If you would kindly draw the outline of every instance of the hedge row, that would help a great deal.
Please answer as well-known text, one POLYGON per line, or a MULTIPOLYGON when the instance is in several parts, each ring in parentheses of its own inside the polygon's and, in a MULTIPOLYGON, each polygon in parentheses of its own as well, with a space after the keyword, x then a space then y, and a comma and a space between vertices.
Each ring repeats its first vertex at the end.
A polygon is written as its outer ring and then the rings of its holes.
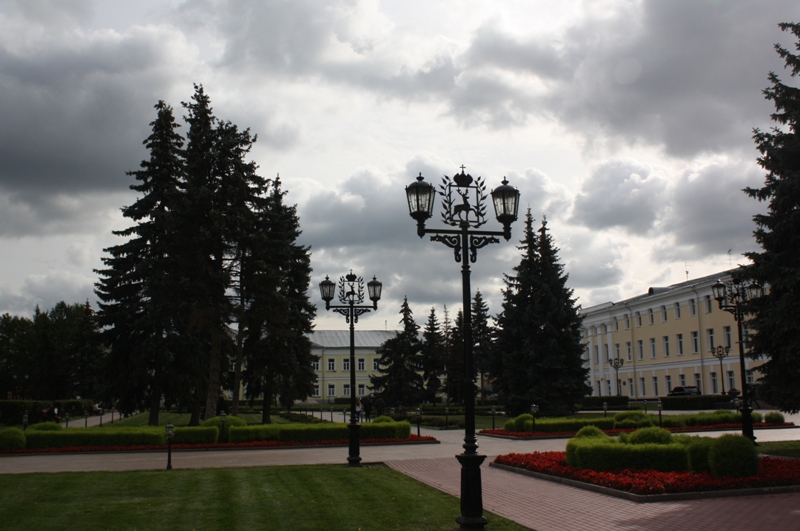
MULTIPOLYGON (((23 448, 34 449, 78 447, 96 446, 100 447, 109 446, 125 447, 130 446, 149 446, 166 444, 166 430, 160 427, 132 428, 90 428, 69 430, 59 429, 55 430, 41 429, 50 423, 31 426, 26 432, 13 428, 0 432, 0 450, 23 448)), ((218 442, 219 430, 215 427, 175 427, 172 444, 212 444, 218 442)))
MULTIPOLYGON (((614 428, 615 424, 614 418, 607 418, 584 419, 570 418, 537 418, 535 424, 536 432, 554 433, 559 432, 576 432, 585 426, 595 426, 603 430, 609 430, 614 428)), ((506 431, 519 432, 533 432, 533 417, 529 414, 524 414, 506 422, 504 426, 506 431)))
MULTIPOLYGON (((349 439, 349 430, 346 423, 329 423, 328 424, 306 425, 272 425, 240 426, 232 427, 229 431, 230 442, 245 442, 271 440, 286 442, 316 442, 345 439, 349 439)), ((380 423, 365 423, 361 425, 359 438, 364 439, 383 439, 387 438, 400 439, 406 439, 410 437, 411 425, 407 422, 384 422, 380 423)))

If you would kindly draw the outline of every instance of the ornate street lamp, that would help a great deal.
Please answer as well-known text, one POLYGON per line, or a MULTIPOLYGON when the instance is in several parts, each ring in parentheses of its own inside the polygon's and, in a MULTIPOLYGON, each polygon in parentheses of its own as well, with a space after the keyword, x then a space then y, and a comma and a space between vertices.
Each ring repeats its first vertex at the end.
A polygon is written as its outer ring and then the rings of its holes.
POLYGON ((168 423, 165 428, 166 430, 166 436, 168 444, 168 461, 167 465, 166 470, 172 470, 171 459, 171 442, 174 435, 174 427, 172 423, 168 423))
POLYGON ((748 284, 739 280, 734 280, 724 283, 719 280, 712 286, 713 298, 718 301, 719 308, 734 315, 737 325, 739 345, 739 357, 742 394, 741 408, 742 418, 742 434, 750 439, 755 443, 756 439, 753 432, 752 411, 750 402, 751 392, 746 380, 746 373, 743 334, 743 325, 744 315, 743 308, 746 303, 763 295, 763 288, 755 282, 748 284))
POLYGON ((461 525, 460 529, 483 529, 488 522, 483 516, 481 474, 480 467, 486 456, 477 453, 478 446, 475 431, 475 389, 472 353, 470 262, 474 263, 477 259, 477 250, 490 244, 499 242, 497 235, 508 241, 511 237, 511 225, 517 218, 519 203, 519 192, 504 179, 501 185, 490 193, 497 220, 503 225, 503 232, 476 230, 486 223, 486 187, 482 178, 473 179, 461 166, 461 173, 452 177, 444 176, 439 193, 420 174, 415 182, 406 187, 406 193, 410 216, 417 221, 417 232, 421 239, 426 234, 432 234, 431 240, 440 242, 453 249, 456 263, 462 263, 463 330, 465 424, 464 453, 457 456, 461 469, 461 515, 455 520, 461 525), (442 222, 456 229, 425 229, 426 221, 432 216, 434 200, 437 193, 442 196, 442 222))
POLYGON ((619 379, 619 369, 623 367, 624 363, 624 359, 618 358, 613 359, 609 358, 608 361, 609 365, 615 370, 616 376, 617 396, 621 396, 621 387, 619 379))
MULTIPOLYGON (((327 277, 320 284, 321 297, 326 302, 326 310, 332 309, 337 313, 344 315, 349 326, 350 336, 350 400, 349 447, 348 466, 360 467, 361 459, 360 455, 359 434, 360 427, 356 409, 355 348, 354 326, 359 316, 373 310, 377 310, 379 301, 381 297, 382 285, 376 278, 366 283, 368 295, 373 304, 369 306, 360 305, 365 301, 364 284, 363 278, 354 275, 352 269, 348 275, 340 277, 338 288, 338 300, 343 304, 334 306, 330 304, 336 294, 336 284, 327 277)), ((333 413, 331 408, 331 420, 333 420, 333 413)))
POLYGON ((724 347, 721 345, 717 345, 716 349, 712 349, 711 355, 719 360, 720 366, 720 379, 722 387, 721 388, 721 394, 725 394, 724 376, 723 371, 723 360, 729 353, 731 347, 724 347))

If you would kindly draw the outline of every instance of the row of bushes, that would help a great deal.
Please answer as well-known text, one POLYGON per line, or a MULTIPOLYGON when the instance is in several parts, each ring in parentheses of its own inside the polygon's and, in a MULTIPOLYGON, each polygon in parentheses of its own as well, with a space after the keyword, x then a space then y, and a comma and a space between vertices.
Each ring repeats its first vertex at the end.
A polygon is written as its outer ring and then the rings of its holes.
MULTIPOLYGON (((586 426, 594 426, 602 430, 607 430, 614 429, 615 425, 615 418, 598 418, 590 419, 568 418, 537 418, 535 424, 536 432, 556 433, 557 432, 576 432, 586 426)), ((504 426, 505 430, 511 432, 533 432, 533 416, 530 414, 523 414, 506 422, 504 426)))
POLYGON ((617 439, 608 436, 595 427, 585 427, 566 444, 567 464, 576 468, 586 468, 602 472, 614 470, 635 469, 652 469, 662 471, 709 471, 719 477, 744 477, 758 474, 758 456, 752 441, 740 435, 724 435, 716 439, 672 434, 667 430, 655 427, 643 428, 627 434, 623 434, 617 439))
POLYGON ((0 423, 10 425, 21 424, 24 413, 28 413, 28 422, 32 424, 41 422, 45 420, 43 412, 46 408, 52 406, 58 409, 59 415, 63 416, 67 412, 76 416, 83 415, 85 411, 91 411, 94 401, 86 399, 79 400, 60 400, 54 401, 22 400, 0 400, 0 423))
MULTIPOLYGON (((262 425, 235 427, 229 431, 230 442, 270 441, 295 442, 319 442, 349 438, 349 430, 346 423, 326 423, 313 425, 262 425)), ((361 424, 359 438, 364 439, 406 439, 410 437, 411 427, 408 422, 380 421, 380 417, 374 422, 361 424)))

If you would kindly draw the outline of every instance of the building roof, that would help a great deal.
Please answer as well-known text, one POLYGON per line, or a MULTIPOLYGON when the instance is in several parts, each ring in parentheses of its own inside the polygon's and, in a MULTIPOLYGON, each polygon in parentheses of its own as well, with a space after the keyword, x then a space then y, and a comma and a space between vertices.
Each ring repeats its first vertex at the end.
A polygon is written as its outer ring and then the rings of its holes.
MULTIPOLYGON (((344 348, 350 346, 350 337, 349 330, 317 330, 309 334, 309 338, 314 345, 323 348, 344 348)), ((398 331, 370 330, 356 330, 354 333, 354 343, 355 347, 362 347, 375 348, 379 347, 387 340, 396 337, 398 331)))

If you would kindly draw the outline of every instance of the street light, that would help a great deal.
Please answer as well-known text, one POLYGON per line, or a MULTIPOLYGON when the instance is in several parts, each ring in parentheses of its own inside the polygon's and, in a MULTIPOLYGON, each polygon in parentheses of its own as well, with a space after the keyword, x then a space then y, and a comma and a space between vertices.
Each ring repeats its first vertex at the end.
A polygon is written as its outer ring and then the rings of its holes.
POLYGON ((723 358, 729 355, 730 347, 723 347, 722 345, 718 345, 716 349, 712 349, 711 355, 718 359, 720 364, 720 379, 722 387, 721 386, 722 391, 721 394, 725 395, 725 390, 723 370, 723 358))
POLYGON ((359 440, 359 427, 356 407, 355 352, 355 345, 354 326, 360 315, 367 313, 378 308, 378 302, 381 297, 382 285, 376 278, 366 283, 368 295, 373 304, 368 306, 362 304, 365 299, 363 278, 355 275, 351 270, 348 275, 340 277, 338 285, 338 299, 343 305, 330 305, 336 294, 336 284, 327 277, 320 284, 321 297, 325 302, 327 310, 333 309, 337 313, 344 315, 349 326, 350 336, 350 400, 349 447, 348 466, 359 467, 361 462, 359 440))
POLYGON ((69 420, 70 416, 69 412, 66 412, 65 414, 66 424, 67 429, 69 426, 69 420))
POLYGON ((24 431, 27 429, 29 417, 27 412, 25 412, 22 417, 23 431, 24 431))
POLYGON ((746 371, 744 355, 743 327, 744 313, 743 308, 746 303, 762 296, 764 288, 755 282, 746 285, 743 281, 735 280, 725 283, 718 280, 712 287, 713 297, 719 303, 719 308, 734 315, 737 325, 739 345, 739 357, 742 394, 741 410, 742 416, 742 434, 755 443, 756 439, 753 432, 752 411, 750 400, 750 390, 746 380, 746 371))
POLYGON ((617 396, 620 396, 621 392, 621 388, 619 378, 619 369, 623 367, 624 363, 624 359, 618 358, 613 359, 609 358, 608 361, 609 364, 615 371, 616 376, 617 396))
POLYGON ((496 218, 503 226, 503 232, 475 230, 486 223, 486 188, 482 177, 475 179, 464 172, 465 167, 461 165, 461 172, 452 178, 445 176, 438 192, 420 174, 415 182, 406 187, 406 193, 410 215, 417 223, 417 233, 421 239, 426 234, 433 234, 430 240, 440 242, 453 249, 456 263, 462 263, 463 335, 465 423, 464 453, 456 456, 461 466, 461 514, 456 520, 463 529, 483 529, 488 522, 483 516, 481 474, 480 467, 486 456, 477 453, 478 446, 475 431, 475 390, 472 351, 470 264, 477 260, 477 250, 490 244, 499 242, 496 236, 502 236, 506 241, 511 239, 511 225, 517 218, 519 203, 519 191, 504 178, 502 185, 490 192, 496 218), (437 193, 442 196, 442 221, 456 229, 425 229, 425 223, 432 215, 434 200, 437 193))
POLYGON ((417 406, 416 410, 417 422, 417 432, 418 438, 421 434, 420 435, 421 415, 421 408, 417 406))
POLYGON ((534 403, 534 404, 531 405, 532 425, 532 433, 535 433, 535 429, 536 415, 538 414, 539 410, 539 406, 534 403))
POLYGON ((168 423, 166 426, 166 434, 168 445, 168 461, 167 465, 166 470, 172 470, 171 459, 171 442, 174 435, 174 427, 172 423, 168 423))

